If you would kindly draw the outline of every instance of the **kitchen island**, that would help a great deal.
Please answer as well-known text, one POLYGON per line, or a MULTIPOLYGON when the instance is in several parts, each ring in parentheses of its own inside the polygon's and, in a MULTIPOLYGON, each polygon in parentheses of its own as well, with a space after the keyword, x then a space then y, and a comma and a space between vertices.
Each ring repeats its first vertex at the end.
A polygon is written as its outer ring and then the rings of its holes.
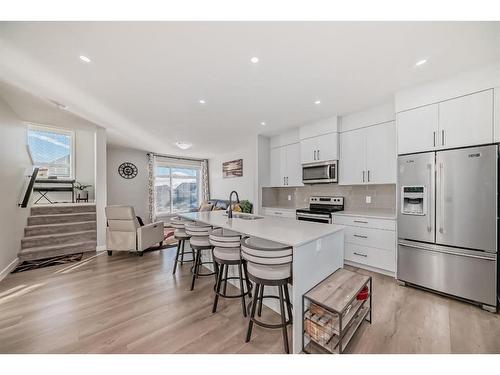
MULTIPOLYGON (((239 233, 285 244, 293 247, 293 262, 292 266, 293 284, 290 288, 293 307, 293 326, 292 343, 293 353, 299 353, 302 349, 302 296, 310 289, 338 269, 343 267, 344 251, 344 227, 340 225, 315 223, 286 218, 281 218, 269 216, 259 216, 234 213, 234 217, 230 219, 224 211, 210 211, 181 214, 184 218, 204 223, 212 226, 228 229, 239 233)), ((275 311, 280 312, 277 303, 273 300, 263 302, 275 311)))

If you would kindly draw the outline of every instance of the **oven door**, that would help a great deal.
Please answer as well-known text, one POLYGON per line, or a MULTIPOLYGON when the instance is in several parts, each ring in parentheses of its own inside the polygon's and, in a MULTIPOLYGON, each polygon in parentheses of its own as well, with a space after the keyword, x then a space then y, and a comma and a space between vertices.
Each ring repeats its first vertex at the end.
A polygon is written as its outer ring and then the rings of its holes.
POLYGON ((313 222, 330 224, 332 223, 332 219, 331 215, 316 214, 308 213, 301 213, 297 212, 296 214, 296 218, 297 220, 313 222))
POLYGON ((330 161, 321 163, 307 164, 303 165, 302 174, 302 180, 304 184, 323 183, 328 183, 337 182, 337 161, 330 161))

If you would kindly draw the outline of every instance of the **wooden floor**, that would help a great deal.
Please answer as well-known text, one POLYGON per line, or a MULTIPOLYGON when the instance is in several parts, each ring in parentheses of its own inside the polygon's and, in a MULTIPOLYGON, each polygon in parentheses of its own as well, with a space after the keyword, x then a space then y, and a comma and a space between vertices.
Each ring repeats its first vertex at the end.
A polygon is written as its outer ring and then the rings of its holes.
MULTIPOLYGON (((0 283, 0 353, 283 353, 281 332, 255 327, 252 341, 246 344, 244 340, 247 323, 241 314, 241 306, 238 300, 221 300, 217 314, 210 313, 213 297, 213 278, 200 278, 194 292, 189 291, 190 274, 188 265, 184 265, 174 278, 171 273, 175 248, 147 253, 141 257, 116 252, 112 257, 102 254, 78 263, 12 274, 0 283)), ((416 289, 399 286, 392 278, 359 270, 374 276, 374 307, 373 324, 364 324, 346 351, 353 353, 500 353, 500 316, 483 311, 474 306, 416 289)), ((264 316, 277 322, 279 317, 269 309, 264 309, 264 316)))

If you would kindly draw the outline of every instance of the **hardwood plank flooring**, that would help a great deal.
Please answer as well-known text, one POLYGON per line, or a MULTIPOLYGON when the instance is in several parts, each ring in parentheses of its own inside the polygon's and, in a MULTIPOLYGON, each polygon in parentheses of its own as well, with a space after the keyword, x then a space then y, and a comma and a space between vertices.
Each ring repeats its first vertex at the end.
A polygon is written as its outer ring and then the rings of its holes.
MULTIPOLYGON (((142 257, 117 252, 110 258, 104 253, 88 257, 82 262, 35 270, 10 275, 0 283, 0 353, 283 353, 282 332, 255 327, 252 339, 248 344, 244 342, 247 324, 241 313, 241 306, 238 300, 220 300, 217 314, 211 314, 213 295, 213 277, 198 278, 195 290, 190 292, 190 264, 179 267, 175 277, 171 275, 175 248, 149 252, 142 257)), ((390 277, 359 270, 374 277, 374 306, 373 324, 364 324, 347 349, 351 353, 500 353, 500 316, 483 311, 472 305, 412 288, 400 286, 390 277)), ((279 317, 271 309, 263 308, 264 319, 277 321, 279 317)))

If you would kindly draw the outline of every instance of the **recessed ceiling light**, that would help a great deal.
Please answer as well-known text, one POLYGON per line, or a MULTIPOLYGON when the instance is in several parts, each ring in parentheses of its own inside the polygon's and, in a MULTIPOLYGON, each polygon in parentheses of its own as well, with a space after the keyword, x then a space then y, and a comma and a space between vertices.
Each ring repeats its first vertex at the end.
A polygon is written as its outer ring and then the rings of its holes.
POLYGON ((259 62, 259 58, 257 57, 253 57, 249 60, 254 64, 255 64, 259 62))
POLYGON ((191 144, 192 143, 179 141, 175 143, 177 147, 178 147, 183 150, 189 149, 193 145, 191 144))
POLYGON ((263 121, 259 124, 262 126, 266 126, 266 122, 263 121))
POLYGON ((206 104, 206 101, 204 99, 200 99, 199 102, 201 104, 206 104))
POLYGON ((317 100, 313 103, 317 105, 321 104, 321 101, 320 100, 317 100))
POLYGON ((418 61, 417 61, 415 65, 418 66, 420 66, 426 63, 427 61, 427 59, 422 59, 418 61))
POLYGON ((79 56, 80 60, 81 60, 87 63, 90 63, 91 61, 91 59, 86 56, 82 55, 79 56))

